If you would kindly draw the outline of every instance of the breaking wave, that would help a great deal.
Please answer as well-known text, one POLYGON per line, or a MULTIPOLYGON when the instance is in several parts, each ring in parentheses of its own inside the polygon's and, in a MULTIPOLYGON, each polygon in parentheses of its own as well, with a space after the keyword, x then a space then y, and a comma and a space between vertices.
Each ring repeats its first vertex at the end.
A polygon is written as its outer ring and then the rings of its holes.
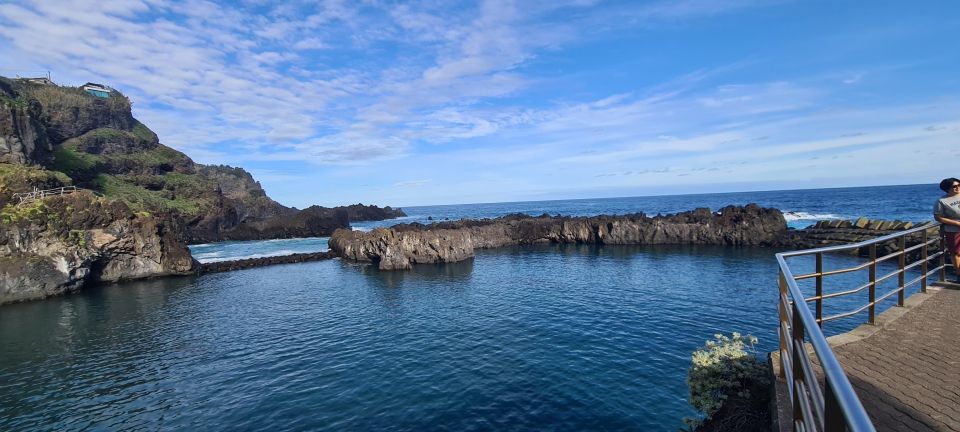
POLYGON ((783 213, 785 220, 789 222, 796 221, 834 220, 839 219, 843 219, 844 217, 840 215, 829 213, 811 213, 799 211, 796 212, 792 211, 785 211, 783 213))

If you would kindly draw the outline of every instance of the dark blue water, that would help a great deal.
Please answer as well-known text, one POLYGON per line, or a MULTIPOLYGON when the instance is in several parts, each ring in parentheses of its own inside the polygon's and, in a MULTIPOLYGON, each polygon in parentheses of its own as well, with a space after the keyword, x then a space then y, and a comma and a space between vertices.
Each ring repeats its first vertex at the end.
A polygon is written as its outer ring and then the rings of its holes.
MULTIPOLYGON (((681 246, 652 247, 557 245, 479 250, 475 259, 455 264, 418 266, 407 272, 381 272, 368 266, 337 260, 260 268, 228 273, 112 285, 48 300, 0 307, 0 430, 603 430, 676 430, 683 416, 692 415, 684 382, 691 352, 716 333, 743 332, 760 337, 760 353, 776 349, 776 266, 772 249, 681 246)), ((851 210, 839 203, 861 202, 833 197, 836 207, 817 204, 826 194, 810 194, 807 203, 794 195, 795 211, 917 220, 936 194, 911 185, 861 197, 864 207, 851 210), (879 196, 899 196, 921 202, 895 205, 879 196), (881 213, 880 205, 900 213, 881 213)), ((459 218, 490 212, 466 207, 459 216, 446 206, 429 208, 429 216, 459 218)), ((648 211, 611 199, 610 206, 595 213, 648 211)), ((863 321, 864 315, 827 326, 831 334, 850 329, 863 321)), ((512 211, 536 213, 537 203, 519 203, 512 211)), ((860 262, 854 257, 837 257, 831 266, 860 262)), ((847 276, 849 283, 862 283, 863 274, 847 276)), ((657 197, 663 203, 687 198, 657 197)))
MULTIPOLYGON (((591 216, 601 214, 625 214, 643 212, 650 215, 675 213, 705 207, 715 210, 728 205, 742 205, 753 203, 782 210, 791 228, 802 228, 818 220, 835 219, 853 219, 860 217, 909 221, 924 221, 932 219, 932 203, 942 194, 937 185, 914 185, 773 191, 679 195, 570 200, 408 207, 403 209, 409 216, 399 221, 429 223, 430 216, 435 220, 446 220, 491 218, 513 213, 562 215, 567 216, 591 216)), ((372 222, 358 222, 353 225, 362 229, 395 224, 396 220, 372 222)))

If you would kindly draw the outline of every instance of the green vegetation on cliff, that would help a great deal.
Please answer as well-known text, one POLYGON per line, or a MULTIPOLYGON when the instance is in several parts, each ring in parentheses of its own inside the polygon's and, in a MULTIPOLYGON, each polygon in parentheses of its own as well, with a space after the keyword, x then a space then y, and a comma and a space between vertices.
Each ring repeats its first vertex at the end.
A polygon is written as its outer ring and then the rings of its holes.
POLYGON ((77 151, 76 146, 64 145, 60 145, 54 151, 54 160, 52 164, 52 168, 63 173, 71 178, 84 178, 86 173, 93 169, 96 164, 96 158, 91 155, 77 151))
POLYGON ((203 242, 230 238, 241 239, 328 235, 336 228, 348 226, 348 220, 381 219, 403 213, 369 206, 351 206, 339 217, 333 209, 313 207, 302 212, 282 206, 268 197, 258 182, 242 168, 197 165, 186 155, 160 143, 155 133, 132 116, 130 99, 115 90, 107 98, 90 95, 80 88, 37 84, 0 77, 0 101, 9 110, 0 110, 0 208, 9 203, 13 193, 71 185, 92 190, 107 200, 122 203, 139 215, 150 215, 166 222, 182 241, 203 242))
POLYGON ((45 205, 41 200, 30 204, 21 206, 11 205, 6 206, 0 210, 0 222, 7 224, 26 221, 46 223, 45 219, 50 216, 45 205))
POLYGON ((62 172, 51 170, 46 170, 38 167, 0 163, 0 208, 12 201, 14 193, 23 192, 29 192, 35 187, 39 189, 48 189, 55 188, 72 184, 72 179, 67 175, 62 172))
POLYGON ((105 197, 122 201, 135 211, 143 211, 157 213, 176 212, 185 216, 196 216, 201 214, 203 210, 209 210, 209 206, 190 198, 180 198, 166 190, 150 190, 130 180, 125 176, 117 176, 99 173, 91 183, 92 188, 101 193, 105 197))

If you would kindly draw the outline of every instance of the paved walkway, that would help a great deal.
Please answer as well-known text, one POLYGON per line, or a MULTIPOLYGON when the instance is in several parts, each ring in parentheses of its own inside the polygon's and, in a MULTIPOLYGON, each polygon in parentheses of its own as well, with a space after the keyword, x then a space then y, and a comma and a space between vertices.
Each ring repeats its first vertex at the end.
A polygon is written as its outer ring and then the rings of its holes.
POLYGON ((905 308, 893 308, 878 318, 878 325, 871 330, 862 328, 848 334, 830 339, 838 359, 845 370, 878 431, 960 431, 960 290, 931 287, 927 294, 915 294, 909 299, 905 308), (873 334, 857 333, 861 330, 873 334))

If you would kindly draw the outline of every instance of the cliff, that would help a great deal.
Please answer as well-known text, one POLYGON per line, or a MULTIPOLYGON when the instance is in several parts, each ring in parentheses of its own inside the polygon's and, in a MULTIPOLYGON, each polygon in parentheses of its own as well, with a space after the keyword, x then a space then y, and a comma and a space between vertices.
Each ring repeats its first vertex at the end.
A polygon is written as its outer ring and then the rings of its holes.
POLYGON ((402 210, 359 205, 336 208, 313 207, 303 210, 286 207, 269 198, 259 183, 245 170, 224 166, 208 166, 195 163, 186 155, 162 144, 156 134, 132 116, 130 99, 115 90, 105 98, 93 96, 78 88, 37 84, 0 77, 0 303, 41 298, 75 290, 87 283, 193 273, 197 267, 184 243, 330 235, 335 229, 349 226, 349 221, 367 218, 385 219, 404 215, 402 210), (13 194, 64 186, 77 186, 85 190, 68 196, 50 197, 20 206, 13 194))
POLYGON ((358 205, 334 208, 312 207, 303 211, 286 207, 269 198, 258 182, 244 170, 227 166, 207 166, 194 163, 187 155, 161 144, 156 134, 132 116, 130 102, 122 93, 115 91, 107 98, 95 97, 78 88, 35 84, 0 78, 0 207, 9 203, 13 193, 69 185, 74 185, 95 191, 108 198, 122 201, 135 211, 149 213, 164 221, 180 240, 188 243, 329 235, 334 229, 348 227, 350 220, 380 220, 404 215, 402 210, 358 205))
POLYGON ((52 197, 21 206, 6 206, 0 213, 0 224, 4 225, 0 233, 0 304, 41 298, 73 291, 90 282, 112 282, 158 276, 192 274, 197 265, 184 245, 180 243, 169 229, 155 218, 136 214, 122 202, 98 197, 87 190, 75 194, 52 197))
POLYGON ((513 215, 495 219, 436 223, 428 225, 404 224, 374 230, 366 233, 341 229, 334 232, 329 241, 331 250, 339 256, 349 259, 374 263, 382 270, 406 269, 417 263, 456 262, 472 257, 476 248, 491 248, 509 245, 547 243, 633 244, 701 244, 724 245, 778 245, 788 230, 782 214, 779 210, 748 206, 728 206, 715 213, 703 208, 673 215, 651 217, 641 214, 620 216, 562 217, 513 215))

